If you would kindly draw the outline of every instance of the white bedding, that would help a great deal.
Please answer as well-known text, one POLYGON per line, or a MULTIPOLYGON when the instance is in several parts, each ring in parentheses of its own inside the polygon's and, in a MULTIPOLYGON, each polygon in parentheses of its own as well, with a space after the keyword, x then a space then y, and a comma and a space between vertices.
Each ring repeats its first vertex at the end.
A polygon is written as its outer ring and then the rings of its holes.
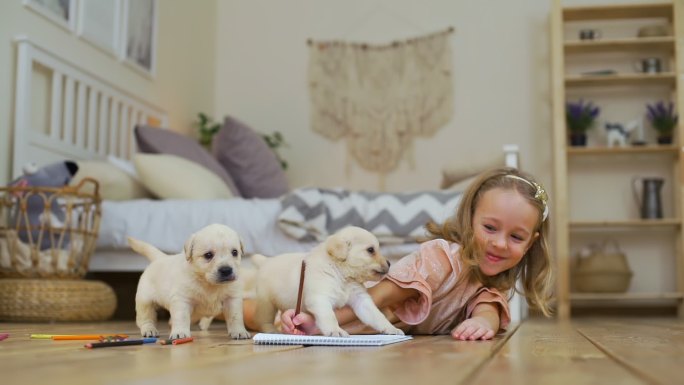
MULTIPOLYGON (((234 229, 241 236, 247 254, 257 253, 271 256, 288 252, 309 251, 316 243, 298 241, 285 234, 277 225, 277 219, 281 209, 280 199, 245 199, 235 198, 227 200, 154 200, 104 201, 102 205, 102 217, 97 245, 98 250, 129 250, 125 237, 130 236, 149 242, 167 253, 176 253, 180 252, 187 237, 199 229, 211 223, 222 223, 234 229)), ((382 250, 387 257, 398 258, 418 249, 418 245, 414 243, 383 246, 382 250)))

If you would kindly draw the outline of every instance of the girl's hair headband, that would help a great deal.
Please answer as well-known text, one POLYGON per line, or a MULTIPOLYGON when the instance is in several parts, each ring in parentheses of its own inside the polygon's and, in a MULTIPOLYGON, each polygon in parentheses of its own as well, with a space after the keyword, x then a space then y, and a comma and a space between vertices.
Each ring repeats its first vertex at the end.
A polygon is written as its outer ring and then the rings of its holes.
POLYGON ((533 187, 536 191, 534 197, 536 199, 542 202, 544 208, 542 215, 542 223, 547 219, 549 211, 548 204, 548 196, 545 190, 541 185, 537 183, 516 175, 508 174, 504 176, 519 180, 520 180, 528 184, 533 187))

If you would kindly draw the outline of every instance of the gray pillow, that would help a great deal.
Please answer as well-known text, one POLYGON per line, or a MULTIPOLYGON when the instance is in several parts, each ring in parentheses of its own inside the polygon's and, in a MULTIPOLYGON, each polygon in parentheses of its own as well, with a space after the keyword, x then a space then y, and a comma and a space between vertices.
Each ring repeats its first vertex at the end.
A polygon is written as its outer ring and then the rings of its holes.
POLYGON ((147 126, 136 126, 134 131, 138 149, 141 153, 162 154, 168 154, 178 156, 194 162, 200 164, 220 177, 236 197, 242 197, 233 179, 209 152, 204 149, 201 145, 191 138, 172 131, 167 129, 163 129, 147 126))
POLYGON ((248 198, 278 198, 289 191, 287 179, 278 159, 259 134, 243 123, 231 117, 226 117, 223 126, 214 137, 212 145, 212 151, 217 160, 233 178, 243 197, 248 198))

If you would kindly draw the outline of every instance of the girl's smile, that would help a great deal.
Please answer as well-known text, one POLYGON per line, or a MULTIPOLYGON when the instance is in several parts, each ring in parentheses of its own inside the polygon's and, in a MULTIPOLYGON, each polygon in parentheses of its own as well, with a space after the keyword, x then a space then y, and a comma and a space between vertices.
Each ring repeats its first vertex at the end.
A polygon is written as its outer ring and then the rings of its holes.
POLYGON ((515 190, 495 188, 485 192, 480 199, 475 210, 473 221, 475 239, 483 255, 479 262, 480 269, 486 276, 492 276, 516 266, 521 260, 538 235, 535 231, 540 214, 538 209, 515 190))

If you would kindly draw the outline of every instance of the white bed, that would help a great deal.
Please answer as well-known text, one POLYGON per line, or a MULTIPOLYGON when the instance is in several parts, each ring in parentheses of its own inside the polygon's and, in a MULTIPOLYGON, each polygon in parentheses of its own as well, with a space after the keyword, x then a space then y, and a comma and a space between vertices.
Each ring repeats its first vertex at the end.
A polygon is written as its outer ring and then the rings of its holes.
MULTIPOLYGON (((110 155, 129 160, 135 151, 133 131, 135 125, 154 121, 167 128, 168 118, 163 109, 143 100, 112 84, 103 77, 83 70, 71 62, 25 38, 16 40, 17 48, 17 66, 13 152, 12 163, 13 177, 19 176, 23 165, 30 161, 45 164, 60 160, 104 159, 110 155), (49 94, 47 108, 35 105, 36 91, 49 94)), ((279 229, 276 218, 281 208, 279 199, 249 199, 235 198, 222 201, 155 201, 143 200, 115 202, 104 201, 102 206, 103 212, 97 249, 91 258, 89 272, 141 272, 147 264, 147 260, 129 250, 124 237, 131 236, 152 242, 163 250, 177 252, 188 235, 208 223, 224 223, 235 229, 243 238, 247 253, 259 253, 269 255, 310 249, 314 243, 296 241, 279 229)), ((417 243, 382 246, 384 253, 392 258, 398 258, 417 249, 417 243)), ((514 144, 503 147, 505 166, 518 167, 518 148, 514 144)), ((525 315, 525 307, 515 298, 511 305, 514 320, 518 320, 525 315)))

